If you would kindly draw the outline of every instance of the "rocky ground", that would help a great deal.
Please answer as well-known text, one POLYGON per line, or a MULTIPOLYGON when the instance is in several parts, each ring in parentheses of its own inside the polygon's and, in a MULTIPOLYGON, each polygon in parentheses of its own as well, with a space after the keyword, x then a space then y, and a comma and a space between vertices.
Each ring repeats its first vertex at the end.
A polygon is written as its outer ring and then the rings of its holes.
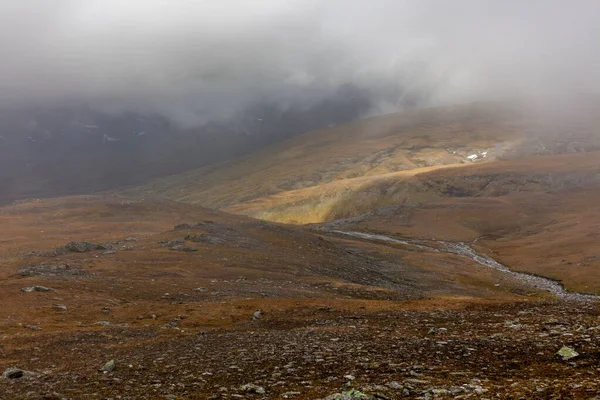
POLYGON ((448 398, 469 399, 492 398, 525 399, 593 398, 600 393, 600 305, 592 303, 534 302, 468 305, 453 310, 415 309, 400 311, 351 310, 326 304, 283 312, 255 312, 227 329, 205 329, 189 326, 184 315, 172 321, 162 320, 158 326, 119 326, 107 324, 68 334, 21 335, 10 348, 2 347, 2 363, 6 369, 19 359, 18 367, 30 372, 19 378, 0 379, 0 392, 5 399, 147 399, 200 399, 271 398, 316 399, 338 394, 330 399, 359 398, 387 399, 408 398, 448 398), (575 351, 570 359, 555 354, 565 346, 575 351))

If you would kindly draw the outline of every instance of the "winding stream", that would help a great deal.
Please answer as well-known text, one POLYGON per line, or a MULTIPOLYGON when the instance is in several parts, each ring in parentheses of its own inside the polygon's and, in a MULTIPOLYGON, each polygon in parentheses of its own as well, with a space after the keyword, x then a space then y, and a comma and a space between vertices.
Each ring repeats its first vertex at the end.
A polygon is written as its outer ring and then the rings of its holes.
POLYGON ((434 241, 439 244, 438 248, 424 245, 421 241, 417 240, 399 239, 379 234, 373 234, 361 232, 337 230, 326 230, 329 232, 352 237, 365 240, 370 240, 407 245, 430 251, 451 253, 470 259, 483 266, 497 270, 512 276, 532 287, 537 289, 546 291, 560 298, 579 301, 597 299, 600 297, 595 295, 572 292, 567 291, 559 282, 539 276, 520 272, 516 272, 511 270, 485 254, 481 254, 474 250, 468 243, 460 242, 434 241))

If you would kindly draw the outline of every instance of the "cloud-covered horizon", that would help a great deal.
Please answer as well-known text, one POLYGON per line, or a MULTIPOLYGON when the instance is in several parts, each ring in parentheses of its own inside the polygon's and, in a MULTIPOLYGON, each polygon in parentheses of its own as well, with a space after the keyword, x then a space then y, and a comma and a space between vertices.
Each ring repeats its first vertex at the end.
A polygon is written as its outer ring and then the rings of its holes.
POLYGON ((349 84, 366 90, 381 110, 390 111, 401 106, 404 97, 423 92, 433 104, 527 96, 550 97, 573 93, 600 93, 600 2, 589 0, 562 1, 558 0, 503 1, 383 0, 257 0, 249 2, 238 0, 179 0, 175 2, 163 0, 57 0, 45 2, 34 0, 0 0, 0 101, 0 106, 85 104, 111 112, 159 113, 189 127, 216 118, 224 118, 257 102, 266 101, 282 105, 312 103, 349 84))

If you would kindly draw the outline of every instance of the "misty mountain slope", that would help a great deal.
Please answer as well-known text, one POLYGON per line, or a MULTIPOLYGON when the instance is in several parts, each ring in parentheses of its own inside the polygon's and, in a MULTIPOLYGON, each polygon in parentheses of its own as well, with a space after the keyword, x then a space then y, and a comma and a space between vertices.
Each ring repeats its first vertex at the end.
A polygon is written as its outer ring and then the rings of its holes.
POLYGON ((546 114, 532 113, 521 104, 495 103, 475 103, 466 105, 415 110, 375 117, 353 123, 307 133, 233 161, 213 165, 183 174, 170 176, 150 183, 130 192, 138 194, 160 194, 173 199, 215 208, 228 207, 262 197, 311 187, 318 191, 320 186, 347 179, 360 178, 369 179, 400 171, 415 171, 420 168, 453 165, 469 165, 501 159, 510 159, 542 155, 578 152, 600 148, 600 118, 577 108, 570 109, 570 114, 555 120, 546 114))
POLYGON ((360 90, 351 86, 346 86, 326 97, 307 105, 289 105, 282 107, 261 100, 228 118, 213 120, 191 126, 184 125, 158 114, 144 114, 129 112, 103 112, 84 106, 78 107, 14 108, 0 109, 0 204, 33 197, 52 197, 69 194, 84 194, 140 184, 152 179, 231 159, 310 130, 356 119, 371 107, 369 101, 360 90))

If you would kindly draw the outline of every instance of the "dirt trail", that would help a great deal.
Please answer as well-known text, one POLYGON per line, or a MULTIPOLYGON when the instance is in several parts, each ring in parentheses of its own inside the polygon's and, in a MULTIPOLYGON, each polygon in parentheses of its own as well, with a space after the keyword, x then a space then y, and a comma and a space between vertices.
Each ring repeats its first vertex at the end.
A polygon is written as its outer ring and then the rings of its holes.
POLYGON ((565 289, 562 284, 554 280, 535 275, 513 271, 506 267, 487 255, 479 253, 468 244, 463 242, 433 241, 439 245, 439 247, 435 247, 424 245, 422 241, 411 239, 399 239, 379 234, 375 234, 353 231, 333 230, 323 229, 327 232, 348 236, 364 240, 370 240, 407 245, 430 251, 452 253, 470 259, 483 266, 495 269, 510 275, 527 284, 537 289, 547 291, 553 295, 563 299, 579 301, 596 300, 600 299, 600 297, 595 295, 589 294, 570 292, 565 289))

